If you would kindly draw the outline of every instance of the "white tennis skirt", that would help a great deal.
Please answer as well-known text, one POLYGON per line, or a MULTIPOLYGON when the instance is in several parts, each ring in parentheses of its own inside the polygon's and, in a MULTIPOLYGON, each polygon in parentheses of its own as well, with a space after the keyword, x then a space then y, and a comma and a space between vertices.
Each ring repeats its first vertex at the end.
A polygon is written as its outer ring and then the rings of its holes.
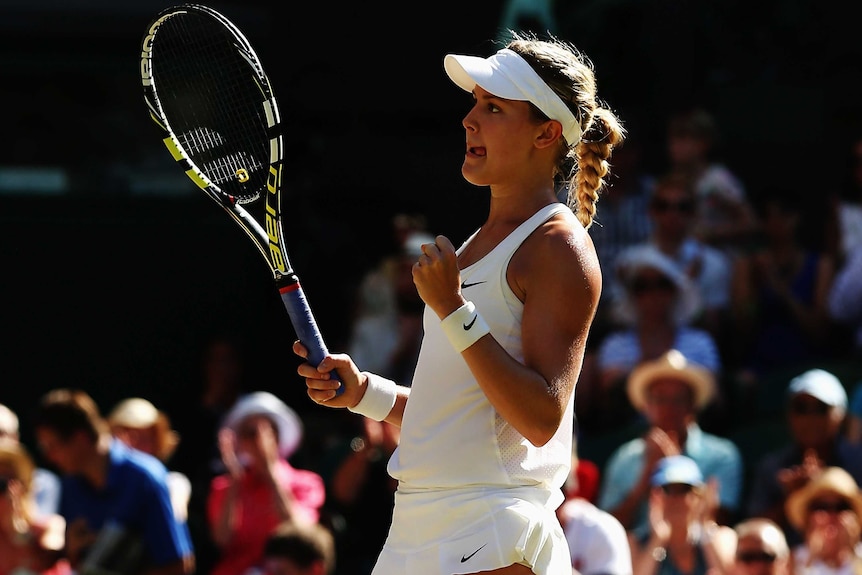
POLYGON ((392 524, 385 544, 371 575, 457 575, 492 570, 515 564, 527 565, 537 575, 571 574, 571 560, 568 544, 554 511, 556 496, 540 489, 520 487, 508 489, 473 489, 407 493, 401 490, 396 493, 392 524))

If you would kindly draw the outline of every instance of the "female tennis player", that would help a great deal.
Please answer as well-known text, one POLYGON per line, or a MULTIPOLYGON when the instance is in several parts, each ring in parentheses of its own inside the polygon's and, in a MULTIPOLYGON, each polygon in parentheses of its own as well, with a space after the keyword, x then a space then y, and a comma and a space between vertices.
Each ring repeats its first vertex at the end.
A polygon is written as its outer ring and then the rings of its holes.
MULTIPOLYGON (((597 200, 608 173, 610 152, 625 136, 618 118, 597 100, 593 64, 573 46, 555 38, 516 35, 506 48, 487 58, 451 54, 444 58, 444 70, 457 86, 472 94, 473 105, 462 121, 466 137, 462 175, 469 183, 490 189, 489 213, 481 226, 457 250, 446 236, 424 245, 411 273, 424 304, 424 337, 413 381, 409 388, 360 370, 346 354, 329 354, 316 368, 305 361, 298 369, 312 401, 401 425, 401 440, 387 467, 398 484, 390 532, 372 574, 377 575, 446 575, 475 573, 556 575, 572 572, 568 546, 555 514, 571 464, 574 392, 601 289, 600 267, 587 229, 593 221, 597 200), (568 187, 568 205, 558 202, 557 183, 568 187), (332 369, 336 370, 346 390, 336 397, 332 369)), ((307 350, 297 341, 293 351, 304 358, 307 350)))

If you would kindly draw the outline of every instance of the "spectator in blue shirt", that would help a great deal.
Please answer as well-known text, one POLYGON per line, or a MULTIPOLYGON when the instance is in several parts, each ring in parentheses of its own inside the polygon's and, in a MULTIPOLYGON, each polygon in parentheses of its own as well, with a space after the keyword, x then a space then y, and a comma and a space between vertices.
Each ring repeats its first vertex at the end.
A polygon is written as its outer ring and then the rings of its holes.
POLYGON ((690 362, 677 350, 670 350, 659 358, 642 364, 632 371, 627 383, 627 392, 632 405, 643 414, 649 425, 644 434, 621 445, 612 453, 603 470, 599 506, 615 515, 628 530, 641 533, 648 528, 647 512, 651 478, 660 459, 673 455, 686 455, 695 461, 708 482, 714 478, 720 498, 715 518, 718 523, 727 525, 739 508, 743 474, 743 466, 740 451, 732 441, 703 431, 698 424, 698 414, 715 396, 715 378, 709 370, 690 362))
POLYGON ((127 569, 147 575, 188 575, 194 572, 194 555, 186 523, 175 518, 167 483, 167 469, 157 458, 130 448, 112 436, 93 399, 82 390, 56 389, 43 396, 35 413, 34 426, 39 448, 45 456, 63 474, 60 513, 67 522, 66 552, 74 570, 84 573, 90 568, 105 573, 124 573, 127 569))

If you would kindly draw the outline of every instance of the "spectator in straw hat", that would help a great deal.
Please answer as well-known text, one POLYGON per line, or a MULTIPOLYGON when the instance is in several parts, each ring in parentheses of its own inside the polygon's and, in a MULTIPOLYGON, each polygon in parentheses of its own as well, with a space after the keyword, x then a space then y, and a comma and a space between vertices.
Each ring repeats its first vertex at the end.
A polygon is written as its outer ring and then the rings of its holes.
MULTIPOLYGON (((131 447, 154 456, 166 465, 173 454, 179 442, 179 435, 172 429, 168 416, 157 408, 148 400, 138 397, 125 399, 117 404, 108 416, 108 421, 113 435, 131 447)), ((191 492, 191 483, 187 476, 177 471, 169 470, 167 480, 175 515, 182 521, 186 521, 188 516, 188 504, 191 492)))
POLYGON ((748 515, 769 517, 778 523, 787 532, 789 544, 793 545, 799 542, 799 536, 791 527, 785 515, 787 497, 805 484, 825 467, 833 466, 845 469, 857 483, 862 482, 862 446, 850 443, 842 433, 848 402, 846 391, 842 383, 834 374, 822 369, 813 369, 801 373, 789 382, 786 394, 786 415, 790 438, 787 443, 765 454, 754 471, 746 510, 748 515))
POLYGON ((710 371, 689 361, 677 350, 670 350, 657 359, 643 363, 634 370, 628 378, 627 391, 632 404, 645 418, 649 426, 644 434, 621 445, 613 452, 605 465, 599 501, 599 506, 615 515, 627 529, 642 531, 648 529, 647 506, 650 490, 650 480, 660 459, 667 456, 684 454, 694 460, 707 480, 714 478, 717 484, 719 501, 715 516, 719 523, 726 523, 738 509, 743 477, 742 459, 738 447, 730 440, 703 431, 698 424, 698 415, 715 397, 715 379, 710 371))
POLYGON ((862 515, 862 495, 856 482, 847 471, 839 467, 827 467, 810 480, 807 484, 789 496, 786 503, 786 513, 791 525, 802 536, 803 541, 792 549, 793 571, 800 574, 813 575, 852 575, 862 572, 862 543, 860 539, 860 519, 862 515))
POLYGON ((314 471, 294 468, 287 460, 300 445, 303 430, 301 418, 288 406, 270 392, 258 391, 242 396, 226 416, 219 434, 219 444, 223 460, 228 472, 213 478, 207 502, 207 514, 213 540, 220 550, 220 556, 209 575, 236 575, 259 565, 267 539, 274 528, 286 521, 316 523, 325 498, 325 486, 322 477, 314 471))

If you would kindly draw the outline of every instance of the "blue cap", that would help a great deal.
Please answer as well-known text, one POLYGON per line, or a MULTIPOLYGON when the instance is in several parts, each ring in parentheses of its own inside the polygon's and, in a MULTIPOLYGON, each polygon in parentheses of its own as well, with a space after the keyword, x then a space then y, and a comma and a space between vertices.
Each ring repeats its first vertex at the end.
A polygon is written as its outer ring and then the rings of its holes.
POLYGON ((652 486, 657 487, 672 484, 685 484, 693 486, 703 486, 704 480, 702 473, 697 464, 693 459, 683 455, 666 456, 658 462, 656 469, 651 479, 652 486))
POLYGON ((800 394, 807 394, 830 406, 846 409, 848 401, 846 390, 838 378, 831 373, 822 369, 812 369, 797 376, 791 380, 788 389, 789 396, 800 394))

